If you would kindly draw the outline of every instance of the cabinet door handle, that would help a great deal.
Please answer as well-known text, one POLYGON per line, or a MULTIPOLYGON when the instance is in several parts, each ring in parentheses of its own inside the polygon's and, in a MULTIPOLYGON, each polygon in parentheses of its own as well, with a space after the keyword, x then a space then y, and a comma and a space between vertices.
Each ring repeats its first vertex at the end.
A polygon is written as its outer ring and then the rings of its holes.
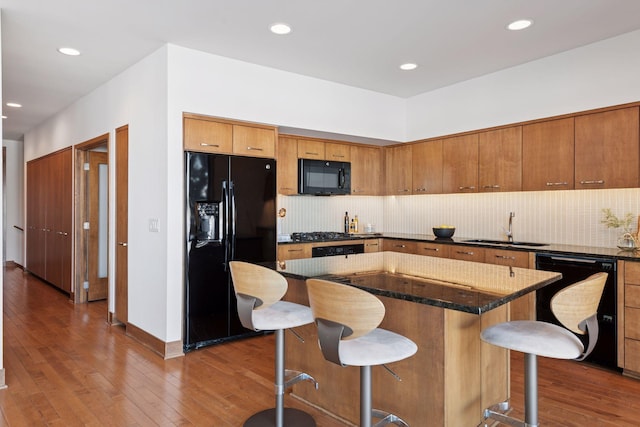
POLYGON ((378 246, 378 243, 367 243, 366 246, 378 246))
POLYGON ((247 150, 249 151, 253 150, 254 151, 263 151, 263 148, 248 146, 247 145, 247 150))
POLYGON ((302 249, 288 249, 288 252, 301 252, 304 250, 302 249))
POLYGON ((568 185, 568 182, 546 182, 546 186, 564 186, 568 185))
POLYGON ((404 248, 407 246, 403 244, 399 244, 401 245, 394 245, 394 247, 400 248, 404 248))
POLYGON ((310 155, 319 155, 319 153, 315 152, 305 152, 305 154, 310 155))
POLYGON ((400 189, 397 191, 402 192, 408 192, 411 190, 407 189, 400 189))
POLYGON ((588 185, 593 185, 604 184, 604 180, 584 180, 579 182, 581 183, 579 184, 588 185))
POLYGON ((483 188, 486 189, 496 189, 500 188, 500 185, 496 184, 492 185, 484 185, 483 188))
POLYGON ((346 156, 342 155, 333 154, 332 156, 335 157, 339 158, 343 158, 346 156))
POLYGON ((475 189, 475 186, 459 186, 459 190, 471 190, 475 189))
POLYGON ((364 191, 360 189, 352 189, 353 194, 354 193, 358 193, 364 191))
POLYGON ((416 190, 414 191, 419 192, 425 192, 428 190, 425 188, 416 188, 416 190))
POLYGON ((281 190, 293 190, 293 188, 287 187, 281 187, 281 190))
POLYGON ((456 253, 462 255, 466 255, 473 256, 474 254, 474 252, 462 251, 456 251, 456 253))
POLYGON ((499 259, 503 259, 514 260, 515 262, 516 258, 513 256, 497 255, 495 255, 495 258, 499 259))
POLYGON ((118 242, 118 245, 125 247, 126 247, 129 245, 125 242, 118 242))
POLYGON ((200 142, 200 146, 214 147, 218 148, 221 147, 217 144, 201 143, 200 142))
POLYGON ((423 249, 428 251, 439 252, 439 248, 423 247, 423 249))

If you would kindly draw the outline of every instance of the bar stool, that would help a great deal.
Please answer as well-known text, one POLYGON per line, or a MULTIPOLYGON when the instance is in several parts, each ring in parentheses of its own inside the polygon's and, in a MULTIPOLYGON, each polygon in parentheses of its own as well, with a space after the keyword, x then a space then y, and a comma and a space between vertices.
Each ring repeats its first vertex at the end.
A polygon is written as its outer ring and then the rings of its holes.
POLYGON ((313 319, 310 307, 281 300, 288 288, 287 280, 277 272, 268 268, 240 261, 231 261, 230 267, 237 303, 238 314, 242 325, 246 328, 257 331, 264 330, 274 330, 276 338, 275 373, 275 385, 276 403, 275 408, 264 410, 255 414, 245 421, 244 426, 249 427, 274 426, 279 427, 312 427, 316 426, 314 419, 306 412, 293 408, 284 408, 284 393, 285 389, 300 381, 306 380, 312 382, 317 390, 318 385, 314 378, 305 373, 284 369, 284 355, 285 341, 284 330, 312 323, 313 319))
POLYGON ((318 329, 319 344, 325 359, 341 366, 360 366, 360 427, 371 427, 372 417, 382 419, 374 425, 378 427, 392 423, 397 425, 409 427, 407 423, 396 415, 372 408, 371 369, 372 365, 381 365, 402 360, 416 353, 417 345, 409 339, 396 333, 378 328, 385 314, 385 307, 378 298, 366 291, 350 286, 324 280, 308 279, 306 283, 310 304, 318 329))
POLYGON ((514 321, 496 324, 483 330, 480 338, 489 344, 525 353, 525 391, 525 422, 521 421, 507 415, 511 408, 507 400, 484 410, 481 425, 487 426, 486 419, 492 419, 516 427, 538 427, 538 417, 537 356, 561 359, 574 359, 578 361, 584 360, 592 351, 597 341, 598 331, 597 310, 607 278, 607 273, 596 273, 588 278, 562 289, 554 295, 551 301, 552 312, 564 327, 541 321, 514 321), (575 334, 588 335, 588 345, 586 349, 583 343, 575 334))

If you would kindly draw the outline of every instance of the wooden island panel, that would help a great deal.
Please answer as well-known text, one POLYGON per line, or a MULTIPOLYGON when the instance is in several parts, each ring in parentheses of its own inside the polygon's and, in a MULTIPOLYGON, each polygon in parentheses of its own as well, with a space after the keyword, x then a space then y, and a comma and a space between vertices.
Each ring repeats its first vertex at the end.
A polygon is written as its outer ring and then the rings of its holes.
MULTIPOLYGON (((507 320, 508 305, 501 306, 482 315, 477 315, 393 298, 379 297, 385 306, 386 314, 381 326, 410 338, 418 345, 418 352, 410 358, 388 365, 403 381, 398 381, 381 366, 374 367, 372 385, 373 407, 396 414, 412 425, 423 425, 428 420, 428 426, 459 426, 476 425, 481 419, 483 407, 508 399, 508 351, 481 342, 479 337, 482 329, 492 324, 507 320)), ((295 329, 305 339, 304 344, 289 334, 286 343, 286 368, 307 372, 319 382, 318 391, 304 383, 293 385, 293 396, 324 409, 342 419, 355 424, 359 424, 359 367, 339 367, 325 360, 319 348, 315 324, 295 329)), ((305 281, 288 278, 289 289, 284 299, 308 305, 305 281)))

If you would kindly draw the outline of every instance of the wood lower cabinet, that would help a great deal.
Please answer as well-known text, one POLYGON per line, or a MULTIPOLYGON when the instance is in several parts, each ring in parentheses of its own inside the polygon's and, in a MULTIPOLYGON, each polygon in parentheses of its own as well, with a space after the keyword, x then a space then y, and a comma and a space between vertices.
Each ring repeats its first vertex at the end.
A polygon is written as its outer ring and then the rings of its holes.
POLYGON ((478 191, 478 134, 465 135, 449 138, 443 140, 443 168, 442 189, 443 193, 472 193, 478 191))
POLYGON ((361 145, 350 145, 351 172, 351 191, 352 195, 382 195, 382 149, 378 147, 374 147, 361 145))
POLYGON ((445 258, 449 258, 451 249, 455 247, 455 246, 450 245, 433 243, 429 242, 416 242, 416 254, 421 255, 428 256, 445 258))
POLYGON ((292 244, 279 244, 277 249, 278 255, 278 261, 283 261, 297 259, 311 258, 312 246, 310 243, 296 243, 292 244))
POLYGON ((383 250, 385 251, 402 252, 400 253, 417 254, 417 244, 420 242, 408 240, 388 239, 383 239, 383 250))
MULTIPOLYGON (((501 249, 485 248, 485 262, 487 263, 522 268, 529 268, 530 264, 530 252, 507 250, 501 249)), ((515 300, 510 303, 510 320, 536 320, 536 310, 535 305, 536 301, 535 292, 531 292, 515 300)))
POLYGON ((401 145, 392 147, 385 147, 384 151, 385 163, 385 174, 386 178, 385 187, 385 194, 390 195, 412 195, 412 145, 401 145))
POLYGON ((623 283, 617 284, 624 287, 623 300, 624 311, 618 316, 619 330, 622 329, 623 335, 623 345, 619 345, 619 365, 624 369, 624 373, 628 375, 640 378, 640 262, 618 261, 618 269, 624 279, 623 283))
POLYGON ((450 258, 455 259, 476 262, 485 263, 485 248, 474 246, 453 245, 450 250, 450 258))
POLYGON ((364 252, 367 253, 378 252, 382 250, 382 244, 381 239, 369 239, 364 241, 364 252))
POLYGON ((522 131, 523 148, 522 159, 522 173, 523 177, 522 188, 525 191, 554 190, 566 190, 574 188, 574 117, 546 121, 523 126, 522 131))
POLYGON ((634 107, 579 116, 575 117, 575 189, 604 188, 629 188, 638 187, 640 183, 640 157, 639 130, 640 126, 639 117, 639 107, 634 107))
POLYGON ((520 191, 522 187, 522 126, 514 127, 483 132, 478 135, 478 178, 479 192, 499 192, 520 191))
POLYGON ((44 157, 27 162, 26 211, 27 224, 26 251, 26 267, 29 271, 66 292, 71 293, 72 289, 73 223, 73 169, 72 148, 67 148, 44 157))
POLYGON ((431 141, 426 141, 412 145, 412 182, 413 194, 439 194, 443 192, 442 180, 443 178, 443 140, 435 140, 431 141))

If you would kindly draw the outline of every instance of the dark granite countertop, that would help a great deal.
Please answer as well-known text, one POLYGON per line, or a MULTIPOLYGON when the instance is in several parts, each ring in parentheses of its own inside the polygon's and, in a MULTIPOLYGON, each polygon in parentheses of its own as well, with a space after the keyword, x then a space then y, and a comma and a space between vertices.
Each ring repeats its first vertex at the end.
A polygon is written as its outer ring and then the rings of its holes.
POLYGON ((560 273, 464 261, 390 252, 377 252, 364 254, 292 260, 270 265, 286 276, 302 280, 313 278, 324 279, 352 285, 366 290, 377 295, 476 314, 481 314, 549 284, 561 278, 560 273))
MULTIPOLYGON (((636 261, 640 261, 640 251, 624 251, 617 248, 610 248, 576 245, 554 244, 547 244, 543 246, 510 245, 508 244, 493 244, 477 242, 472 242, 478 238, 464 237, 455 237, 448 239, 437 238, 433 235, 425 234, 397 233, 376 233, 374 234, 354 234, 352 239, 363 239, 382 238, 408 240, 446 244, 453 245, 471 245, 475 246, 506 249, 519 251, 560 254, 582 256, 601 256, 624 260, 636 261)), ((313 242, 294 242, 297 243, 315 243, 313 242)), ((292 242, 280 243, 281 244, 288 244, 292 242)))

